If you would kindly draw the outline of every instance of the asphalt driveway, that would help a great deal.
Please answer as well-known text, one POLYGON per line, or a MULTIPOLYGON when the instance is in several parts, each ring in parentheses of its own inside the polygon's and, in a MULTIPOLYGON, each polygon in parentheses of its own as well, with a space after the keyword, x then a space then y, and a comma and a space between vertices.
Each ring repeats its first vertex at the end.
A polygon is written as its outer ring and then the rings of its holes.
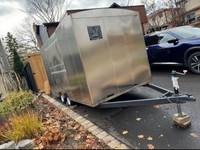
MULTIPOLYGON (((190 128, 185 129, 179 128, 174 125, 172 120, 172 116, 176 113, 176 104, 166 104, 159 107, 149 106, 145 106, 124 108, 102 109, 96 108, 92 108, 82 105, 78 107, 75 111, 83 116, 86 115, 88 119, 120 140, 128 145, 133 148, 145 149, 152 146, 157 149, 195 149, 200 148, 200 122, 199 118, 200 110, 200 75, 190 74, 189 72, 186 76, 182 76, 179 81, 181 89, 179 91, 184 92, 191 94, 197 98, 197 102, 189 103, 183 105, 183 111, 191 117, 192 125, 190 128), (123 134, 123 131, 128 131, 128 134, 123 134)), ((172 90, 171 78, 170 77, 171 70, 176 69, 174 70, 180 71, 186 68, 178 66, 153 66, 152 71, 153 83, 168 89, 172 90)), ((132 99, 155 97, 159 96, 159 93, 153 92, 145 88, 139 88, 127 94, 119 97, 119 99, 134 98, 132 99)))

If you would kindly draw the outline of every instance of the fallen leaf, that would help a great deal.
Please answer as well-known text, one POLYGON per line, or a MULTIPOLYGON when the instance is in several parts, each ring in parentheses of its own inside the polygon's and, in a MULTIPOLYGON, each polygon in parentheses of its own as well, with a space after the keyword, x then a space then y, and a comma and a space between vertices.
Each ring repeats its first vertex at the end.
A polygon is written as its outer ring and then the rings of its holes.
POLYGON ((156 108, 160 108, 160 105, 155 105, 152 107, 156 108))
POLYGON ((87 135, 87 139, 94 139, 95 137, 91 135, 87 135))
POLYGON ((136 118, 137 121, 140 121, 142 119, 140 118, 136 118))
POLYGON ((169 107, 166 107, 166 109, 169 109, 169 107))
POLYGON ((101 139, 99 139, 98 141, 99 143, 103 143, 105 142, 101 139))
POLYGON ((144 138, 144 135, 138 135, 139 140, 140 139, 144 138))
POLYGON ((116 147, 117 148, 119 149, 121 146, 120 144, 117 144, 116 147))
POLYGON ((73 138, 74 136, 72 133, 69 137, 73 138))
POLYGON ((168 143, 168 147, 170 147, 170 145, 168 143))
POLYGON ((81 146, 81 149, 86 149, 88 148, 84 145, 85 146, 81 146))
POLYGON ((152 141, 154 139, 152 137, 148 137, 147 140, 152 141))
POLYGON ((163 116, 163 118, 166 118, 166 116, 163 116))
POLYGON ((50 114, 48 113, 47 112, 46 117, 50 117, 50 114))
POLYGON ((198 137, 198 135, 194 133, 189 134, 194 137, 198 137))
POLYGON ((140 143, 138 143, 138 146, 140 146, 140 143))
POLYGON ((165 135, 161 134, 160 133, 160 137, 163 137, 165 135))
POLYGON ((83 115, 86 117, 88 117, 88 114, 85 114, 87 115, 83 115))
POLYGON ((74 140, 76 140, 76 141, 80 139, 81 137, 81 135, 79 134, 75 136, 74 140))
POLYGON ((91 143, 91 141, 92 140, 88 139, 87 138, 86 143, 91 143))
POLYGON ((59 139, 59 135, 55 135, 57 136, 54 136, 54 141, 58 141, 59 139))
POLYGON ((128 131, 123 131, 122 134, 124 135, 128 133, 128 131))
POLYGON ((147 147, 150 149, 154 149, 154 146, 152 144, 148 144, 147 147))
POLYGON ((43 149, 44 147, 41 142, 39 145, 39 149, 43 149))

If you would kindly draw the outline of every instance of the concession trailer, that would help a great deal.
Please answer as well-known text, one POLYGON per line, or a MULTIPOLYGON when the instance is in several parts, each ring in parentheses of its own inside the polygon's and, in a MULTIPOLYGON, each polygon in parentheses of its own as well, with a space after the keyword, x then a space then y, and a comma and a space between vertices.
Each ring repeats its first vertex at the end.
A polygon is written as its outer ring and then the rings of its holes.
POLYGON ((98 106, 103 108, 112 107, 131 106, 151 104, 169 103, 172 102, 176 103, 190 101, 195 101, 195 98, 190 95, 174 95, 174 92, 168 90, 151 84, 151 72, 148 60, 138 12, 121 9, 115 9, 98 9, 81 12, 65 16, 53 34, 41 49, 42 56, 49 81, 51 89, 51 93, 54 95, 60 96, 62 102, 67 103, 70 105, 75 102, 94 107, 98 106), (109 102, 114 98, 119 96, 132 90, 139 86, 146 86, 164 94, 162 97, 152 99, 130 100, 125 101, 109 102))

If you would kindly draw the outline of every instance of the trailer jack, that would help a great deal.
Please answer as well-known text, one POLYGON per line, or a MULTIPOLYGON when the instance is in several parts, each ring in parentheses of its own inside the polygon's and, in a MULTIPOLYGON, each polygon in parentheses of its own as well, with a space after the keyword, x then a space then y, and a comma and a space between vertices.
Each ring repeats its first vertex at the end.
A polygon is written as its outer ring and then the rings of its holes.
MULTIPOLYGON (((188 115, 183 112, 182 113, 181 103, 177 103, 177 114, 174 114, 174 116, 172 118, 174 122, 174 124, 179 126, 185 128, 189 127, 191 125, 191 121, 189 115, 188 115)), ((178 96, 179 94, 179 87, 178 80, 179 78, 175 76, 178 75, 185 75, 187 72, 187 70, 183 70, 183 73, 178 72, 174 70, 172 72, 172 82, 174 89, 174 94, 178 96)))

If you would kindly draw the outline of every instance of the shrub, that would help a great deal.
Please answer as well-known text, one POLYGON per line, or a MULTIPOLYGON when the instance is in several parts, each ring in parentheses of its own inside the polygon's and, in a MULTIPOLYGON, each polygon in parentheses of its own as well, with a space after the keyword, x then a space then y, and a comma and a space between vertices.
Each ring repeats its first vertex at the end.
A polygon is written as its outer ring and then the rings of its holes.
POLYGON ((0 115, 4 116, 7 115, 8 115, 15 111, 17 112, 22 108, 31 104, 33 99, 33 96, 31 91, 24 91, 20 90, 19 92, 9 92, 6 99, 1 103, 0 104, 0 115))
POLYGON ((20 140, 25 139, 30 139, 42 134, 42 114, 40 118, 39 115, 32 110, 24 113, 22 113, 18 115, 14 114, 11 115, 9 119, 9 123, 4 126, 4 129, 2 133, 0 133, 1 136, 10 140, 13 140, 17 142, 20 140))

